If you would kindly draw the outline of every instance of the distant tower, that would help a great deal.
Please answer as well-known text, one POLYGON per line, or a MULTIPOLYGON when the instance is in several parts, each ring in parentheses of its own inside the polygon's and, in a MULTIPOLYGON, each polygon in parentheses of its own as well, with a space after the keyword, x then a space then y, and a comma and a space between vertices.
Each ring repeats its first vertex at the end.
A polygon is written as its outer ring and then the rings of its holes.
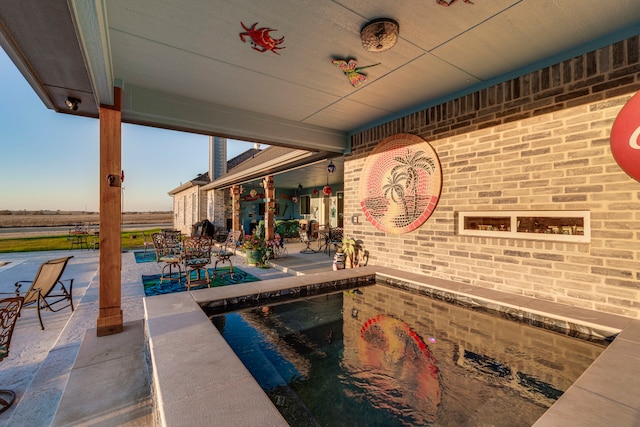
POLYGON ((209 136, 209 180, 212 181, 227 173, 227 142, 226 138, 209 136))

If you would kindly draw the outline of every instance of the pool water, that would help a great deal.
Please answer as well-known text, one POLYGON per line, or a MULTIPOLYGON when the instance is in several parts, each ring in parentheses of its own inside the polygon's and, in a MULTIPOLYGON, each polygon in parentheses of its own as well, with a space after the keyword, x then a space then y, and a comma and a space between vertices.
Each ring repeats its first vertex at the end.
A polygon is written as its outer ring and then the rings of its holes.
POLYGON ((531 426, 578 377, 605 348, 603 344, 589 342, 457 306, 383 285, 372 285, 354 290, 216 316, 212 320, 291 426, 531 426))

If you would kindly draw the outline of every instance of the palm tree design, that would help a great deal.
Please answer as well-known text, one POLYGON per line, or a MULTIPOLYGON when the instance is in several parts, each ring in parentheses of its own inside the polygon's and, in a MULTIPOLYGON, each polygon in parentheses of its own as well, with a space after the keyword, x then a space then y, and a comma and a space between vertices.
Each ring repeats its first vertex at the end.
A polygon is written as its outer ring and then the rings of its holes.
MULTIPOLYGON (((406 155, 394 157, 394 160, 399 163, 391 169, 391 177, 396 177, 398 183, 404 179, 404 188, 401 195, 396 189, 394 192, 401 196, 403 205, 405 209, 405 215, 410 224, 418 215, 416 214, 418 206, 418 186, 420 173, 421 169, 430 175, 436 170, 436 164, 433 158, 426 156, 424 151, 420 150, 413 152, 408 148, 406 155), (409 212, 409 204, 406 199, 405 195, 413 195, 413 200, 411 212, 409 212)), ((391 193, 394 203, 393 193, 391 193)))
POLYGON ((402 182, 407 180, 406 173, 401 171, 392 171, 391 175, 387 177, 387 183, 383 187, 383 194, 385 198, 390 197, 393 202, 397 204, 400 202, 403 204, 404 212, 404 216, 407 217, 408 215, 408 208, 405 197, 405 187, 402 182))

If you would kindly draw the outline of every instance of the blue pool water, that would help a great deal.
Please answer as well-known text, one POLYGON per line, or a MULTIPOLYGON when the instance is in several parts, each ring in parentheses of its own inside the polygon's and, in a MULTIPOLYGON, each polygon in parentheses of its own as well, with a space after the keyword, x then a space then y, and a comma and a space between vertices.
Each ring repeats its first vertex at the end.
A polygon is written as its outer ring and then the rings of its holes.
POLYGON ((291 426, 432 426, 530 426, 577 378, 602 351, 604 346, 470 310, 382 285, 373 285, 350 291, 215 316, 212 320, 291 426))

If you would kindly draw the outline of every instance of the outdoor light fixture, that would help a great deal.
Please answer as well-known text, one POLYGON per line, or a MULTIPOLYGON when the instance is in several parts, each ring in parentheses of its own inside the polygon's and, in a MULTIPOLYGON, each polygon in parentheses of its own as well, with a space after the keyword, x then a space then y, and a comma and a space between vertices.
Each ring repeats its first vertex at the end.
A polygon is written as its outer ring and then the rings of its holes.
POLYGON ((329 166, 328 164, 327 170, 329 174, 333 174, 335 172, 336 168, 331 159, 329 166))
POLYGON ((363 47, 366 50, 372 52, 383 52, 393 47, 397 41, 399 33, 399 25, 395 20, 387 18, 381 18, 370 21, 363 26, 360 33, 363 47))
POLYGON ((79 99, 71 97, 68 97, 65 102, 65 103, 69 109, 73 111, 77 111, 78 110, 78 106, 81 102, 79 99))

